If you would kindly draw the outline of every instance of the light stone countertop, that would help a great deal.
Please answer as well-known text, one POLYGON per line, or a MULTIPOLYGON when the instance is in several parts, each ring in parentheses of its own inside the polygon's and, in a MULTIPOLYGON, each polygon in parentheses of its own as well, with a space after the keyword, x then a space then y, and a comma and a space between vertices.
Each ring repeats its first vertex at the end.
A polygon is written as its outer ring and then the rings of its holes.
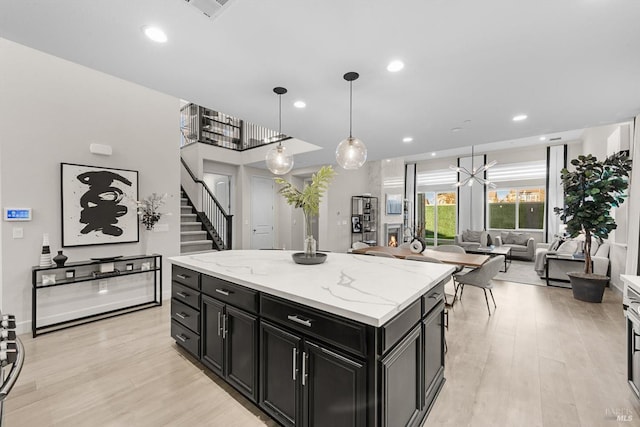
POLYGON ((167 258, 171 263, 308 306, 376 327, 383 325, 454 271, 454 267, 448 265, 371 256, 336 253, 329 253, 326 261, 319 265, 300 265, 293 262, 291 255, 295 251, 267 250, 232 250, 227 251, 200 253, 167 258))

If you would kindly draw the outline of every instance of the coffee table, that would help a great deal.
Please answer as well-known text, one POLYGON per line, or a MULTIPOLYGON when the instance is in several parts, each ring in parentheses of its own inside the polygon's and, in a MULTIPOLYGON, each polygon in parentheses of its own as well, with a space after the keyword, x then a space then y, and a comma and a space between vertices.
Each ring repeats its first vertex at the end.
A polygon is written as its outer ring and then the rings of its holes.
POLYGON ((504 256, 504 270, 499 270, 502 272, 506 272, 511 264, 511 247, 505 246, 498 246, 496 247, 480 247, 473 249, 466 249, 466 253, 489 255, 487 256, 494 257, 500 255, 504 256))

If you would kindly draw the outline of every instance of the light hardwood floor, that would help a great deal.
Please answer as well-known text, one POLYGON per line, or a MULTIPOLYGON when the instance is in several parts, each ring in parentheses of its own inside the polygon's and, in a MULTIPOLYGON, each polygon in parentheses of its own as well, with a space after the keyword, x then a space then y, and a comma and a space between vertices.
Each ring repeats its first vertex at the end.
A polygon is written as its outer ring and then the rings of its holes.
MULTIPOLYGON (((463 298, 450 312, 447 334, 446 382, 424 426, 589 426, 640 425, 640 403, 631 392, 626 380, 625 325, 620 296, 607 290, 603 304, 587 304, 572 299, 570 290, 508 283, 497 281, 494 293, 498 307, 493 316, 488 316, 482 291, 468 286, 463 298), (611 419, 613 411, 630 413, 633 421, 621 423, 611 419)), ((84 426, 270 426, 277 425, 235 391, 177 349, 169 334, 169 306, 160 307, 38 337, 22 336, 27 357, 23 371, 5 406, 5 427, 84 426)))

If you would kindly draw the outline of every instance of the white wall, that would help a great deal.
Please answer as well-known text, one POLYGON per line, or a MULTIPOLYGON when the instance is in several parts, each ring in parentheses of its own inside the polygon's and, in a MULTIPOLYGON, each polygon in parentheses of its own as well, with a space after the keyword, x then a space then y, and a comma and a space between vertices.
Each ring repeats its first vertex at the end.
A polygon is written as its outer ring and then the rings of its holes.
MULTIPOLYGON (((2 154, 0 158, 0 191, 2 206, 32 207, 33 221, 20 224, 5 222, 1 224, 2 242, 1 275, 2 310, 16 315, 22 332, 30 327, 31 309, 31 266, 38 265, 43 233, 49 233, 52 253, 61 248, 60 162, 65 162, 135 170, 139 171, 139 198, 145 198, 153 192, 170 194, 163 211, 173 213, 161 219, 160 223, 169 226, 166 232, 148 232, 141 228, 139 243, 63 248, 70 262, 86 260, 92 257, 118 255, 133 255, 157 252, 167 257, 179 254, 179 103, 177 99, 5 40, 0 38, 0 56, 2 60, 0 87, 0 138, 2 154), (89 143, 107 144, 113 147, 113 156, 100 156, 89 153, 89 143), (24 229, 24 239, 12 239, 12 229, 19 226, 24 229)), ((164 274, 164 295, 170 295, 170 274, 164 274)), ((86 304, 93 304, 96 294, 86 295, 86 304)), ((58 309, 63 312, 67 309, 62 304, 58 309)), ((170 268, 165 260, 164 269, 170 268)))

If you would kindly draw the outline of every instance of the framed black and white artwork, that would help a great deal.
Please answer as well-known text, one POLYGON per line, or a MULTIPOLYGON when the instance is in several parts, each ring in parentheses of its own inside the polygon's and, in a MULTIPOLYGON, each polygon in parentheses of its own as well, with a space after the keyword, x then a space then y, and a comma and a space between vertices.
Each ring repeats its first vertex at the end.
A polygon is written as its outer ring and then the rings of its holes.
POLYGON ((138 171, 64 163, 61 163, 62 244, 63 247, 122 243, 139 242, 139 224, 137 212, 138 188, 138 171))

